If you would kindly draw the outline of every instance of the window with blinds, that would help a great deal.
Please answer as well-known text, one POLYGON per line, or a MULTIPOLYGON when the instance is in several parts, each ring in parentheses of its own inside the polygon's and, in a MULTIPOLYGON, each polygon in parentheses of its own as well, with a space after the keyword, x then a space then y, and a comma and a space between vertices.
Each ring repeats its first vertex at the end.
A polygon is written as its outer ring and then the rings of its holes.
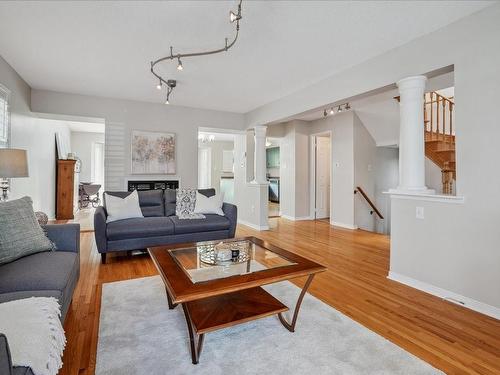
POLYGON ((8 147, 9 143, 10 123, 9 101, 10 91, 6 88, 0 84, 0 147, 8 147))

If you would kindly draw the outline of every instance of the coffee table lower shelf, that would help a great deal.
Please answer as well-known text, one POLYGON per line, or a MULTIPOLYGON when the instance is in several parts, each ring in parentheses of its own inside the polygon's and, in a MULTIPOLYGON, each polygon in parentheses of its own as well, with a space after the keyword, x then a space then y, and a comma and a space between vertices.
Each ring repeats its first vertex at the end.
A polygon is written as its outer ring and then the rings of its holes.
POLYGON ((197 364, 199 360, 199 356, 203 345, 204 334, 209 332, 281 313, 287 311, 288 307, 282 303, 277 299, 260 287, 257 287, 240 291, 193 301, 182 304, 185 315, 189 333, 192 359, 192 364, 197 364))
POLYGON ((201 334, 243 323, 280 313, 288 310, 289 308, 259 286, 258 287, 190 302, 186 304, 190 315, 191 321, 197 333, 201 334))

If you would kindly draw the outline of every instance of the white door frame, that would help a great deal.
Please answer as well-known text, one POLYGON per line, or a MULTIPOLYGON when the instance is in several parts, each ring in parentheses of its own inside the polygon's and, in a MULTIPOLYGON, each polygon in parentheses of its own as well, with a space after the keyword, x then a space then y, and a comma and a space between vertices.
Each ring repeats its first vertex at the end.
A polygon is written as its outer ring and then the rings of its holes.
POLYGON ((327 135, 330 139, 330 183, 329 216, 331 221, 332 213, 332 193, 331 195, 332 187, 333 172, 332 163, 332 130, 320 132, 318 133, 314 133, 310 135, 310 201, 310 218, 315 221, 316 217, 316 163, 316 138, 319 136, 323 136, 327 135))

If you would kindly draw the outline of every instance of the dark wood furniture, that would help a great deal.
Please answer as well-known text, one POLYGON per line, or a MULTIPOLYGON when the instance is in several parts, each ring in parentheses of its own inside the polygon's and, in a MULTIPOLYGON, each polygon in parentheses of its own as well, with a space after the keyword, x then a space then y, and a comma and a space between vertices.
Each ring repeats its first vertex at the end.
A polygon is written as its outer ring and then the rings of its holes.
POLYGON ((75 166, 76 160, 57 160, 56 181, 57 179, 56 188, 56 220, 69 220, 74 218, 74 196, 75 184, 74 180, 75 172, 75 166))
POLYGON ((231 270, 218 273, 215 266, 205 266, 199 261, 198 250, 221 241, 178 244, 148 248, 149 253, 165 284, 169 308, 172 309, 181 304, 184 312, 190 337, 192 364, 198 363, 205 333, 242 323, 277 314, 281 322, 289 331, 294 332, 300 306, 303 298, 316 273, 325 271, 326 267, 254 237, 247 237, 238 239, 226 240, 222 242, 241 241, 248 241, 251 247, 251 258, 246 264, 232 265, 227 267, 241 267, 234 272, 231 270), (291 323, 286 320, 282 313, 288 310, 286 306, 266 291, 260 286, 305 276, 309 277, 298 298, 291 323))

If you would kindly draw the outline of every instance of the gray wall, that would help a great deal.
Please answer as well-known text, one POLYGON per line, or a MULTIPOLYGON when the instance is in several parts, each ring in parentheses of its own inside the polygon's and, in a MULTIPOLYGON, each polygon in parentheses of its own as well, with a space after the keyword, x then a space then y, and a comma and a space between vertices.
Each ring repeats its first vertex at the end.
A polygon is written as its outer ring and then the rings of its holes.
MULTIPOLYGON (((353 116, 354 142, 354 186, 360 186, 372 202, 374 202, 375 196, 375 176, 378 172, 375 165, 376 145, 374 140, 361 121, 355 112, 353 116)), ((358 228, 370 231, 375 231, 376 227, 376 214, 370 214, 372 208, 359 192, 354 197, 355 224, 358 228)))
POLYGON ((180 179, 181 185, 187 187, 197 187, 198 127, 237 129, 244 129, 244 116, 240 114, 142 102, 94 97, 79 95, 38 90, 33 90, 31 98, 32 109, 37 112, 63 115, 102 118, 106 121, 106 156, 105 165, 107 189, 125 189, 127 179, 180 179), (176 133, 176 156, 177 172, 175 176, 159 175, 131 175, 130 140, 132 130, 138 130, 176 133))

